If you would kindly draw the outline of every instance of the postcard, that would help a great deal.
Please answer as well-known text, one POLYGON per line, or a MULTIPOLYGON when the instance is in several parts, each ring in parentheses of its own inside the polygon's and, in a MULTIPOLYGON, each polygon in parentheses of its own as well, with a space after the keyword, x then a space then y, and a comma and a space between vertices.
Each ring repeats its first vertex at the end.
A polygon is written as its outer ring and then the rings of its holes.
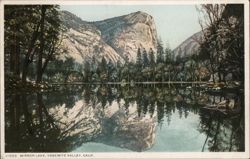
POLYGON ((1 33, 0 67, 1 71, 1 158, 6 159, 19 158, 23 159, 56 158, 151 158, 249 158, 249 4, 248 0, 197 1, 193 0, 181 1, 98 0, 92 1, 58 1, 2 0, 1 5, 0 29, 1 33))

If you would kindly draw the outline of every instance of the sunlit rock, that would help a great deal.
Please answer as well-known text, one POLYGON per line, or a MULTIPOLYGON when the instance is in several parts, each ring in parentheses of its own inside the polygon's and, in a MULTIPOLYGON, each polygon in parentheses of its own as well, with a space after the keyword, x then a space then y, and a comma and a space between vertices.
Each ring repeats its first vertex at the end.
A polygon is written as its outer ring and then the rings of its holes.
POLYGON ((101 129, 98 118, 95 117, 94 110, 92 106, 88 105, 81 100, 78 100, 72 108, 69 108, 65 107, 65 104, 61 106, 60 105, 53 108, 50 108, 49 111, 53 116, 55 123, 59 128, 61 130, 61 134, 60 139, 62 140, 70 136, 82 136, 86 138, 92 138, 97 135, 100 131, 101 129))
POLYGON ((67 11, 61 11, 61 18, 65 30, 64 33, 65 37, 62 42, 61 50, 67 53, 59 56, 60 60, 66 60, 71 57, 75 63, 82 64, 87 60, 90 61, 94 58, 100 62, 103 56, 107 61, 116 62, 118 61, 122 63, 124 62, 124 58, 127 57, 132 60, 136 60, 136 55, 138 48, 145 48, 148 52, 151 48, 154 52, 156 51, 157 39, 157 35, 156 28, 153 17, 145 13, 141 12, 137 12, 122 16, 108 19, 102 21, 92 22, 83 21, 78 17, 67 11))
POLYGON ((138 114, 136 105, 132 105, 127 108, 123 107, 119 108, 117 103, 109 107, 105 112, 105 117, 104 115, 102 126, 103 124, 102 131, 102 135, 109 139, 102 140, 104 139, 98 139, 105 144, 106 144, 123 148, 129 149, 135 151, 144 151, 152 147, 155 142, 155 134, 157 124, 156 113, 154 113, 152 117, 150 114, 146 114, 139 117, 138 114), (114 109, 116 111, 110 111, 114 109))
POLYGON ((94 23, 97 27, 97 28, 101 30, 102 37, 106 43, 110 45, 119 54, 123 57, 126 56, 130 58, 131 60, 135 60, 136 59, 136 55, 138 48, 144 48, 148 51, 149 51, 151 47, 156 52, 157 38, 156 28, 153 17, 149 15, 146 13, 138 11, 139 12, 137 12, 122 16, 101 21, 95 22, 94 23))

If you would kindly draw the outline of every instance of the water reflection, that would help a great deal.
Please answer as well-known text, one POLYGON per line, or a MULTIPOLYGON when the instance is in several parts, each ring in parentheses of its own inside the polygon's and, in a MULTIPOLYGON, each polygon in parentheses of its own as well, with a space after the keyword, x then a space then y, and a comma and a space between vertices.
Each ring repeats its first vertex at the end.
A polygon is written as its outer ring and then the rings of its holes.
MULTIPOLYGON (((68 152, 73 150, 85 143, 90 141, 127 149, 134 151, 146 151, 153 147, 156 143, 156 133, 161 133, 157 127, 161 127, 164 124, 171 125, 172 115, 178 113, 179 119, 184 119, 197 113, 200 117, 200 123, 195 129, 201 134, 206 136, 203 143, 197 151, 244 151, 244 112, 243 101, 243 95, 232 93, 208 94, 204 90, 187 87, 182 88, 171 86, 156 86, 144 85, 133 87, 127 86, 123 87, 119 85, 87 85, 65 88, 59 92, 41 93, 26 95, 22 94, 6 95, 5 122, 5 139, 7 152, 68 152), (234 115, 227 116, 217 112, 200 109, 208 104, 215 104, 227 99, 236 101, 241 108, 241 112, 234 115)), ((189 144, 192 145, 192 140, 189 144)))

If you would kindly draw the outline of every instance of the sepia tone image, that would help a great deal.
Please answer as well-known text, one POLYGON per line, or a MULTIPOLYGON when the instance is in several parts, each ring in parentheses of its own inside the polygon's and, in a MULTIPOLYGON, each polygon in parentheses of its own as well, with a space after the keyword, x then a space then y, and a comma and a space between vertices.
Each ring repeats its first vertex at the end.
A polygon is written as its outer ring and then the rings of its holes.
POLYGON ((4 9, 4 138, 5 153, 38 152, 75 152, 79 153, 92 152, 239 152, 245 152, 245 59, 244 4, 225 4, 133 5, 63 5, 48 4, 19 5, 5 4, 4 9))

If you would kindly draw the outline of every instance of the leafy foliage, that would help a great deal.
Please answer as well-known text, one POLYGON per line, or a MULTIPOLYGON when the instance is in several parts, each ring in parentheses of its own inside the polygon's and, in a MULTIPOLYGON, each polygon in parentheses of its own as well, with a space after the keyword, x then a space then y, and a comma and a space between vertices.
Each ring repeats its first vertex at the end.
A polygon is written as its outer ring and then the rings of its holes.
POLYGON ((15 76, 22 77, 22 81, 25 82, 28 76, 30 78, 32 74, 28 72, 36 66, 35 72, 37 83, 40 83, 43 75, 49 62, 50 61, 54 60, 56 54, 60 53, 58 48, 60 44, 61 23, 58 10, 60 6, 54 5, 5 5, 4 26, 5 38, 4 36, 5 44, 5 64, 6 72, 9 72, 15 76))
POLYGON ((243 5, 231 4, 224 5, 214 4, 215 5, 209 4, 205 5, 202 5, 200 9, 206 18, 205 22, 201 23, 201 26, 207 29, 203 29, 204 40, 201 43, 200 51, 200 55, 203 59, 208 61, 207 69, 211 72, 214 83, 215 81, 215 74, 218 74, 219 81, 225 81, 226 75, 230 73, 233 75, 233 79, 243 81, 244 79, 244 15, 244 10, 243 5))

